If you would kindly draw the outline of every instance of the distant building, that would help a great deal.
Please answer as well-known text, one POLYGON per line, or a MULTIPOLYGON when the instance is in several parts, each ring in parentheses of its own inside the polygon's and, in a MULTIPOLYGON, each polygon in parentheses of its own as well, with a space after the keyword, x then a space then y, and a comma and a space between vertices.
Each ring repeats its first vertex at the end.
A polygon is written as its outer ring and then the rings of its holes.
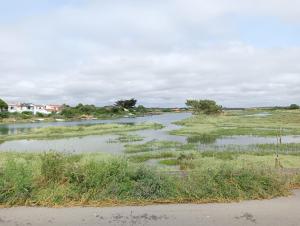
POLYGON ((8 103, 8 112, 14 113, 15 112, 22 112, 21 103, 8 103))
POLYGON ((52 104, 50 105, 46 105, 45 108, 49 113, 57 113, 61 112, 61 111, 63 107, 62 105, 56 105, 52 104))
POLYGON ((44 105, 35 105, 34 114, 39 113, 45 114, 49 114, 52 112, 47 111, 46 106, 44 105))
POLYGON ((23 112, 27 112, 25 111, 30 112, 34 113, 35 111, 35 105, 31 103, 21 103, 21 111, 23 112))
POLYGON ((8 112, 14 113, 15 112, 19 113, 26 112, 32 112, 34 115, 38 113, 47 114, 53 113, 57 113, 61 111, 62 109, 62 105, 37 105, 30 103, 9 103, 8 106, 8 112))

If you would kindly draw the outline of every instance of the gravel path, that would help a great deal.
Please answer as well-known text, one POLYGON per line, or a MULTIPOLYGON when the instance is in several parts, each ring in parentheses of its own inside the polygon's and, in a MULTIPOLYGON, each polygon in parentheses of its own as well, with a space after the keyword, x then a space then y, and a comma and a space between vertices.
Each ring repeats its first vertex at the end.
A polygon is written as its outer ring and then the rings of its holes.
POLYGON ((295 190, 293 196, 271 200, 255 201, 248 201, 239 203, 223 204, 207 204, 197 205, 193 204, 175 205, 157 205, 141 207, 123 207, 101 208, 63 208, 59 209, 47 208, 32 208, 24 207, 0 209, 0 226, 19 226, 23 225, 30 226, 51 226, 55 225, 64 226, 98 225, 125 226, 142 225, 149 226, 153 225, 164 226, 246 226, 253 226, 257 225, 266 226, 300 226, 300 190, 295 190))

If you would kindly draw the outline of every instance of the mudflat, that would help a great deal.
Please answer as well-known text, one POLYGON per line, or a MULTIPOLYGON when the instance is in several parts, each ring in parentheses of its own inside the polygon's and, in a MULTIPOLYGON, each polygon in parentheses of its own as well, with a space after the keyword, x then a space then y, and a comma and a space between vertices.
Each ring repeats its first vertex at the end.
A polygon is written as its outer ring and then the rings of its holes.
POLYGON ((292 196, 267 200, 262 200, 246 201, 238 203, 216 204, 190 204, 139 206, 99 208, 84 207, 64 208, 40 208, 30 207, 4 208, 0 209, 0 226, 20 225, 39 226, 61 225, 68 226, 95 225, 130 226, 134 225, 181 226, 246 226, 250 225, 269 226, 296 226, 300 225, 300 190, 295 190, 292 196))

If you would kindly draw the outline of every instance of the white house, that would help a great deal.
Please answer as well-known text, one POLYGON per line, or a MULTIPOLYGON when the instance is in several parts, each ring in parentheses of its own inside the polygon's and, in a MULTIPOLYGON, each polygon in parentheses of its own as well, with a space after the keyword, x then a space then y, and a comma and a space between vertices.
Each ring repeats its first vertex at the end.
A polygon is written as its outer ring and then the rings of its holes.
POLYGON ((35 105, 34 112, 34 114, 39 113, 45 114, 49 114, 52 113, 47 110, 45 105, 35 105))
POLYGON ((8 103, 8 111, 12 113, 17 112, 22 112, 21 103, 8 103))
POLYGON ((38 113, 46 114, 50 114, 52 112, 48 110, 47 110, 45 105, 35 105, 31 103, 9 103, 8 106, 8 111, 12 113, 16 112, 20 113, 25 112, 32 112, 34 115, 38 113))

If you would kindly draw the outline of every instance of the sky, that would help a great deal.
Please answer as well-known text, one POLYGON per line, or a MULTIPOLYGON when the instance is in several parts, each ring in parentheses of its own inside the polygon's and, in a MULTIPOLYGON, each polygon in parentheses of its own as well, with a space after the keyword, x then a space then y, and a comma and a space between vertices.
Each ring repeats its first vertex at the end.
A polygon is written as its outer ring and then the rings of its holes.
POLYGON ((79 103, 100 105, 108 105, 119 99, 136 98, 139 104, 151 107, 160 106, 172 107, 184 105, 186 99, 212 99, 227 107, 244 107, 286 105, 293 103, 300 103, 300 0, 294 0, 122 0, 0 0, 0 97, 8 102, 65 103, 72 105, 79 103))

